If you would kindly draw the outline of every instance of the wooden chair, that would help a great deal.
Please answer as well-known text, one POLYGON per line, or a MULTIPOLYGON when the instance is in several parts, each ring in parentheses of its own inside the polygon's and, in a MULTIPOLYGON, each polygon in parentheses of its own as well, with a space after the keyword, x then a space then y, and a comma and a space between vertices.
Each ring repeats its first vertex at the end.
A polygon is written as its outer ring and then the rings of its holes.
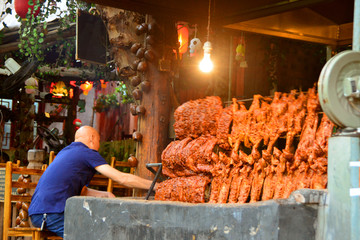
MULTIPOLYGON (((125 188, 130 189, 126 187, 117 183, 114 183, 112 179, 107 178, 107 177, 100 174, 95 174, 90 183, 89 186, 104 188, 109 192, 113 192, 114 187, 115 188, 119 189, 121 188, 125 188)), ((129 162, 120 161, 116 161, 116 157, 111 157, 111 161, 110 166, 115 168, 118 167, 126 167, 130 168, 130 174, 134 174, 135 169, 137 166, 137 161, 129 162)), ((49 157, 49 166, 55 158, 56 157, 53 150, 52 152, 51 150, 49 157)))
MULTIPOLYGON (((20 165, 20 160, 17 160, 16 163, 12 163, 13 165, 14 166, 19 167, 20 165)), ((0 168, 5 168, 7 163, 0 163, 0 168)))
MULTIPOLYGON (((107 177, 100 174, 95 174, 89 184, 90 187, 99 187, 106 188, 106 191, 110 192, 114 192, 114 188, 117 189, 127 189, 132 192, 132 189, 120 184, 116 183, 117 182, 114 183, 112 179, 107 178, 107 177)), ((115 168, 116 167, 126 167, 130 168, 130 173, 133 174, 137 165, 137 162, 130 162, 116 161, 116 157, 111 157, 111 161, 110 166, 115 168)), ((128 193, 129 196, 132 193, 128 193)))
MULTIPOLYGON (((14 166, 9 160, 6 165, 5 182, 4 205, 3 233, 3 240, 8 240, 8 236, 13 236, 17 237, 21 236, 32 237, 33 240, 48 239, 63 239, 57 236, 53 233, 49 231, 41 231, 41 228, 32 227, 25 223, 25 227, 15 226, 11 226, 12 218, 11 220, 12 212, 12 203, 29 203, 31 202, 31 198, 30 194, 16 194, 12 193, 12 188, 25 189, 35 189, 37 184, 30 181, 18 181, 14 174, 18 174, 21 176, 33 175, 36 176, 41 176, 44 170, 36 169, 28 169, 25 167, 14 166)), ((23 212, 23 216, 28 213, 23 212)), ((19 209, 24 210, 24 207, 19 209)))
MULTIPOLYGON (((130 169, 130 174, 134 174, 135 170, 135 169, 137 166, 138 162, 136 161, 131 162, 127 161, 128 162, 120 161, 116 161, 116 159, 115 157, 111 157, 111 164, 110 162, 111 167, 115 168, 118 167, 129 167, 130 169)), ((113 192, 113 188, 128 188, 117 183, 114 183, 112 179, 108 179, 108 184, 107 191, 109 192, 113 192)))
POLYGON ((49 156, 49 166, 55 158, 56 156, 54 151, 50 151, 49 156))

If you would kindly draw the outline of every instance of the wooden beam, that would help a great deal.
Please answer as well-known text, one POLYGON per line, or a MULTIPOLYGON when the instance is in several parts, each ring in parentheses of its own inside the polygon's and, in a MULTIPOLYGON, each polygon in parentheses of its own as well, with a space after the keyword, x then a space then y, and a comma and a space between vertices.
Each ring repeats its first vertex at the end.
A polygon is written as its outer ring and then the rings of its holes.
MULTIPOLYGON (((6 53, 8 52, 15 51, 19 49, 18 44, 19 46, 20 41, 16 41, 6 44, 4 44, 0 45, 0 54, 6 53)), ((44 40, 44 43, 50 43, 59 40, 58 29, 49 31, 44 40)), ((63 38, 67 38, 74 37, 75 35, 76 30, 75 23, 72 23, 70 27, 71 28, 66 29, 61 36, 63 38)))
POLYGON ((232 14, 226 13, 227 8, 221 8, 222 12, 214 17, 214 24, 221 26, 240 22, 254 19, 258 18, 272 15, 284 12, 307 7, 320 3, 325 2, 330 2, 334 0, 295 0, 291 1, 285 0, 286 1, 281 1, 274 3, 253 8, 244 8, 240 4, 236 5, 232 5, 232 14))
MULTIPOLYGON (((47 66, 43 66, 38 69, 39 72, 44 73, 50 72, 56 76, 65 77, 71 77, 82 78, 88 80, 99 80, 99 77, 95 70, 89 69, 76 68, 60 67, 55 67, 57 68, 47 66)), ((116 75, 115 71, 111 72, 110 72, 103 77, 109 81, 115 80, 119 80, 119 79, 116 75)))
POLYGON ((139 0, 120 0, 122 1, 114 0, 85 0, 86 2, 99 4, 99 5, 122 9, 155 16, 158 18, 163 17, 170 18, 174 20, 181 21, 186 21, 201 24, 207 21, 207 9, 208 0, 203 1, 169 1, 139 0))

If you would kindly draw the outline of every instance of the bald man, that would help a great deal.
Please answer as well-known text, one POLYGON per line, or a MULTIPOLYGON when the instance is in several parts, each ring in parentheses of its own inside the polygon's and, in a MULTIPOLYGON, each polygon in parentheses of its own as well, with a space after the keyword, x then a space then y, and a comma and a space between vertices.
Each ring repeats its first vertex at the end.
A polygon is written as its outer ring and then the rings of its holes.
POLYGON ((66 200, 71 197, 80 195, 104 197, 115 197, 112 193, 108 192, 94 190, 86 187, 89 183, 96 171, 108 177, 122 185, 133 188, 149 189, 152 182, 134 175, 121 172, 111 167, 98 152, 100 144, 100 137, 97 131, 93 128, 89 126, 83 126, 76 131, 75 136, 75 141, 60 151, 41 177, 36 188, 28 211, 33 225, 37 227, 44 225, 46 229, 51 231, 62 237, 64 233, 64 212, 66 200))

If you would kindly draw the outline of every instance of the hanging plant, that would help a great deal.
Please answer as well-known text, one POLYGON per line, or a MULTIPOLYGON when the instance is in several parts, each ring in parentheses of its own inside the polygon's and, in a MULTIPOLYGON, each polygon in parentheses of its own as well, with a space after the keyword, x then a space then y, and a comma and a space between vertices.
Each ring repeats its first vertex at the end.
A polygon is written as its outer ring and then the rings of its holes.
POLYGON ((120 106, 120 104, 118 100, 118 97, 116 93, 112 93, 114 94, 109 94, 103 95, 105 94, 100 94, 96 101, 94 108, 95 111, 101 113, 99 112, 103 112, 107 111, 112 108, 116 108, 120 106))
MULTIPOLYGON (((46 47, 45 42, 45 38, 49 31, 48 29, 47 18, 51 15, 55 15, 59 19, 58 34, 58 38, 60 41, 64 29, 68 29, 76 20, 76 12, 78 8, 83 9, 89 9, 91 5, 80 1, 72 0, 66 0, 66 10, 62 10, 59 5, 62 0, 16 0, 17 12, 18 10, 17 16, 18 20, 21 24, 19 30, 19 51, 22 56, 31 60, 35 59, 38 61, 44 61, 44 51, 46 47)), ((11 14, 12 10, 8 8, 0 14, 11 14)), ((14 0, 7 0, 6 4, 11 4, 14 0)))
POLYGON ((133 100, 128 91, 125 84, 122 82, 120 82, 118 87, 115 88, 115 92, 111 94, 100 94, 98 98, 96 99, 94 108, 93 109, 97 112, 103 112, 107 111, 112 108, 118 108, 120 105, 120 103, 124 103, 124 104, 133 102, 133 100))

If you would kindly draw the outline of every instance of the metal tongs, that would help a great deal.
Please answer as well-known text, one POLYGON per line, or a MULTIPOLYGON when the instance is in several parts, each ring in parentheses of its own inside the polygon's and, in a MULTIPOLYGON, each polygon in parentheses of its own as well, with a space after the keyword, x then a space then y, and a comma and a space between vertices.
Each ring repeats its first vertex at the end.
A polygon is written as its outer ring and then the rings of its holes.
POLYGON ((153 180, 151 185, 149 189, 145 198, 145 200, 148 200, 151 193, 152 192, 156 182, 158 179, 162 170, 162 163, 147 163, 146 166, 146 168, 152 172, 155 176, 154 180, 153 180), (158 167, 157 171, 154 170, 153 167, 158 167))

